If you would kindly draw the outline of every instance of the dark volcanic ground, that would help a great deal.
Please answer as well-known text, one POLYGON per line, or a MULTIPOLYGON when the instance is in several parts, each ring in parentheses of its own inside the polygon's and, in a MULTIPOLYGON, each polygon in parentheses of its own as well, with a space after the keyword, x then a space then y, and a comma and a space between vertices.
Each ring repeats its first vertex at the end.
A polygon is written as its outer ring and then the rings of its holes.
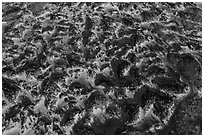
POLYGON ((202 11, 200 3, 152 3, 102 3, 98 2, 76 3, 34 3, 3 3, 2 12, 2 91, 2 134, 37 134, 46 135, 71 134, 80 135, 91 134, 96 135, 100 134, 127 135, 133 134, 140 135, 146 134, 150 135, 155 134, 175 135, 188 134, 197 135, 202 134, 202 98, 201 94, 202 82, 202 11))

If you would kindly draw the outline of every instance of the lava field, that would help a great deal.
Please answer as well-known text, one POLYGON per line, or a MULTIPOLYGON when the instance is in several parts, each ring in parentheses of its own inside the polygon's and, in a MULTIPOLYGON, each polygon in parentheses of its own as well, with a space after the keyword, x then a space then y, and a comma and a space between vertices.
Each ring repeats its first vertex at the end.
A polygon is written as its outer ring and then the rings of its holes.
POLYGON ((2 135, 9 135, 202 135, 202 3, 184 2, 41 2, 2 2, 2 135))

